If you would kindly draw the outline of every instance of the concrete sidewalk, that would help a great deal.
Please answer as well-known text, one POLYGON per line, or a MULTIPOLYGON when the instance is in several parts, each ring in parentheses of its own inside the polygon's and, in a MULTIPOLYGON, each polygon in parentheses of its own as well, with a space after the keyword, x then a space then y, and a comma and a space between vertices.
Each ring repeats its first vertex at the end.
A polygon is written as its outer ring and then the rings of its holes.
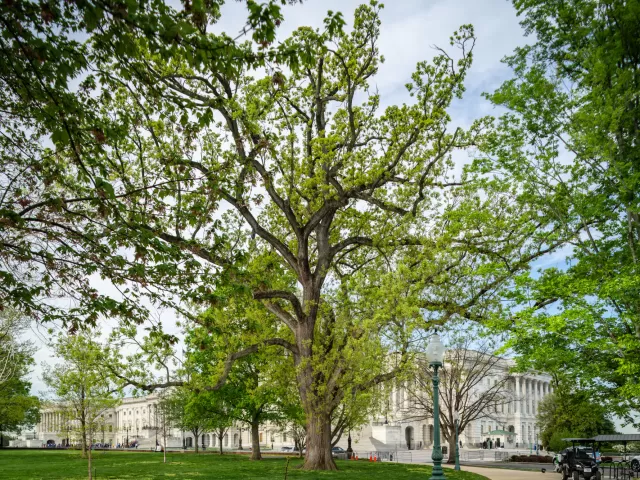
MULTIPOLYGON (((460 467, 464 471, 475 473, 485 476, 490 480, 559 480, 560 476, 552 471, 554 469, 547 469, 546 473, 517 470, 501 468, 487 468, 467 466, 464 465, 460 467)), ((453 468, 449 465, 442 465, 447 468, 453 468)))

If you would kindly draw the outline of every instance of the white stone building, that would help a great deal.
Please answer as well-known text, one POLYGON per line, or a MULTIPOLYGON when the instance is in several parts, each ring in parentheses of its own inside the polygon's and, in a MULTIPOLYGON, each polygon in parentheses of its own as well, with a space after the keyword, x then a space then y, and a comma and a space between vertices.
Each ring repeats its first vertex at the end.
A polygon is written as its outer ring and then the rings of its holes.
MULTIPOLYGON (((140 449, 154 448, 156 444, 163 445, 161 422, 157 414, 157 406, 160 399, 156 394, 146 396, 124 398, 118 406, 105 412, 102 424, 92 437, 94 442, 105 443, 113 446, 136 442, 140 449)), ((75 443, 67 428, 68 424, 61 410, 56 410, 54 405, 50 404, 41 411, 41 420, 34 430, 26 432, 17 440, 10 442, 10 446, 40 447, 44 445, 65 445, 75 443)), ((280 432, 278 427, 266 423, 259 433, 260 441, 262 445, 278 449, 283 446, 293 446, 293 440, 280 432)), ((223 439, 223 449, 237 449, 240 445, 240 436, 244 448, 251 446, 251 433, 249 429, 240 425, 233 425, 223 439)), ((195 441, 193 433, 175 428, 169 428, 167 442, 168 448, 193 448, 195 441)), ((219 448, 218 441, 212 432, 206 432, 198 439, 200 448, 219 448)))
MULTIPOLYGON (((460 437, 464 448, 480 448, 485 441, 493 446, 503 446, 507 448, 529 448, 537 439, 536 415, 540 401, 552 391, 551 376, 532 374, 528 375, 514 375, 510 383, 513 400, 500 406, 494 411, 486 412, 486 416, 469 424, 460 437), (503 430, 513 432, 514 435, 488 435, 488 431, 503 430)), ((353 449, 360 452, 430 449, 433 442, 433 419, 410 421, 402 417, 410 400, 405 388, 394 388, 388 402, 388 411, 375 418, 358 432, 351 432, 353 449)), ((144 397, 124 398, 120 405, 105 413, 104 427, 94 435, 94 441, 113 445, 122 444, 136 440, 140 448, 153 448, 157 442, 162 444, 162 435, 156 428, 159 424, 156 413, 159 397, 153 394, 144 397)), ((41 421, 34 432, 26 432, 20 439, 11 443, 16 446, 40 447, 44 444, 66 445, 68 436, 64 429, 66 424, 63 414, 51 406, 41 411, 41 421)), ((278 449, 284 446, 293 446, 293 439, 280 431, 277 426, 266 423, 259 432, 261 446, 278 449)), ((243 446, 247 449, 251 444, 250 429, 234 424, 223 440, 223 449, 238 449, 241 437, 243 446)), ((170 448, 193 447, 195 440, 190 432, 172 428, 167 443, 170 448)), ((496 369, 495 375, 487 375, 476 388, 488 387, 513 364, 511 360, 500 360, 502 368, 496 369)), ((218 448, 217 439, 212 432, 206 432, 198 439, 201 447, 218 448)), ((337 445, 347 449, 347 431, 337 445)))
MULTIPOLYGON (((469 423, 459 438, 465 448, 481 448, 485 442, 493 448, 497 447, 529 449, 538 440, 539 430, 536 424, 536 417, 539 404, 545 396, 552 392, 551 377, 543 374, 514 374, 508 384, 512 400, 499 406, 492 411, 487 410, 482 417, 469 423), (497 430, 513 432, 513 435, 489 435, 488 433, 497 430)), ((407 392, 407 388, 394 388, 390 396, 388 412, 373 419, 371 423, 358 432, 352 432, 352 446, 353 450, 372 451, 430 449, 433 443, 434 425, 432 418, 419 421, 408 420, 402 416, 409 409, 410 396, 407 392)), ((513 361, 503 358, 496 366, 494 375, 488 375, 475 387, 479 390, 490 387, 513 366, 513 361)), ((344 438, 338 443, 345 448, 347 443, 344 438)), ((442 436, 441 444, 446 445, 442 436)))

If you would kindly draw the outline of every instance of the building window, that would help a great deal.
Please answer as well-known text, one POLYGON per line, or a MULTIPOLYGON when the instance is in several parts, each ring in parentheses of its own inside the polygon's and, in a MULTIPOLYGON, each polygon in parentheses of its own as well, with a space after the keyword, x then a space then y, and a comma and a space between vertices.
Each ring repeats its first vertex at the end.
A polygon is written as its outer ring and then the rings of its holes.
POLYGON ((259 435, 259 442, 262 443, 264 442, 264 436, 263 432, 260 432, 259 435))
POLYGON ((283 442, 286 442, 287 440, 287 434, 285 433, 283 433, 283 442))
POLYGON ((224 439, 224 446, 228 446, 228 434, 225 434, 224 439))

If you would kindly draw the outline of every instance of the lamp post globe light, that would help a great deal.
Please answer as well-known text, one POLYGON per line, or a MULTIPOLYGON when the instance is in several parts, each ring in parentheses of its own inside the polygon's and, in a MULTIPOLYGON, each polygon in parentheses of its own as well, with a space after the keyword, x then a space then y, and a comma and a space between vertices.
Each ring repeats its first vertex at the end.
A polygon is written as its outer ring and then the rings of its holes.
POLYGON ((459 413, 456 409, 453 414, 454 421, 455 425, 455 470, 460 470, 459 453, 459 441, 458 437, 459 423, 459 413))
POLYGON ((429 364, 433 369, 433 400, 434 422, 434 444, 432 452, 433 468, 430 480, 439 480, 446 479, 441 465, 443 457, 440 441, 439 399, 439 384, 438 369, 443 366, 445 348, 436 332, 431 338, 426 350, 426 357, 429 364))

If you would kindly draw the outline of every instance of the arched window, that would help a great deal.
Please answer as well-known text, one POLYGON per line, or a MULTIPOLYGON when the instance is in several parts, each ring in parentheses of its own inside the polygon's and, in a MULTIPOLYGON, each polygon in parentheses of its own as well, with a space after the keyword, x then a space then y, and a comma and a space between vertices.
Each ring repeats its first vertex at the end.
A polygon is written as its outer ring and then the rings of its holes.
POLYGON ((193 438, 191 437, 187 437, 186 440, 186 444, 187 448, 192 448, 193 446, 193 438))
POLYGON ((239 437, 237 433, 234 434, 234 438, 233 442, 234 446, 237 446, 239 442, 238 441, 239 437))
POLYGON ((212 446, 215 447, 216 445, 217 438, 216 435, 212 435, 212 446))
POLYGON ((287 435, 285 431, 282 436, 283 436, 283 442, 286 442, 287 440, 287 435))
POLYGON ((228 434, 225 434, 224 439, 224 446, 228 446, 229 443, 228 434))
POLYGON ((263 432, 260 432, 259 435, 259 442, 262 443, 264 442, 264 436, 263 432))

